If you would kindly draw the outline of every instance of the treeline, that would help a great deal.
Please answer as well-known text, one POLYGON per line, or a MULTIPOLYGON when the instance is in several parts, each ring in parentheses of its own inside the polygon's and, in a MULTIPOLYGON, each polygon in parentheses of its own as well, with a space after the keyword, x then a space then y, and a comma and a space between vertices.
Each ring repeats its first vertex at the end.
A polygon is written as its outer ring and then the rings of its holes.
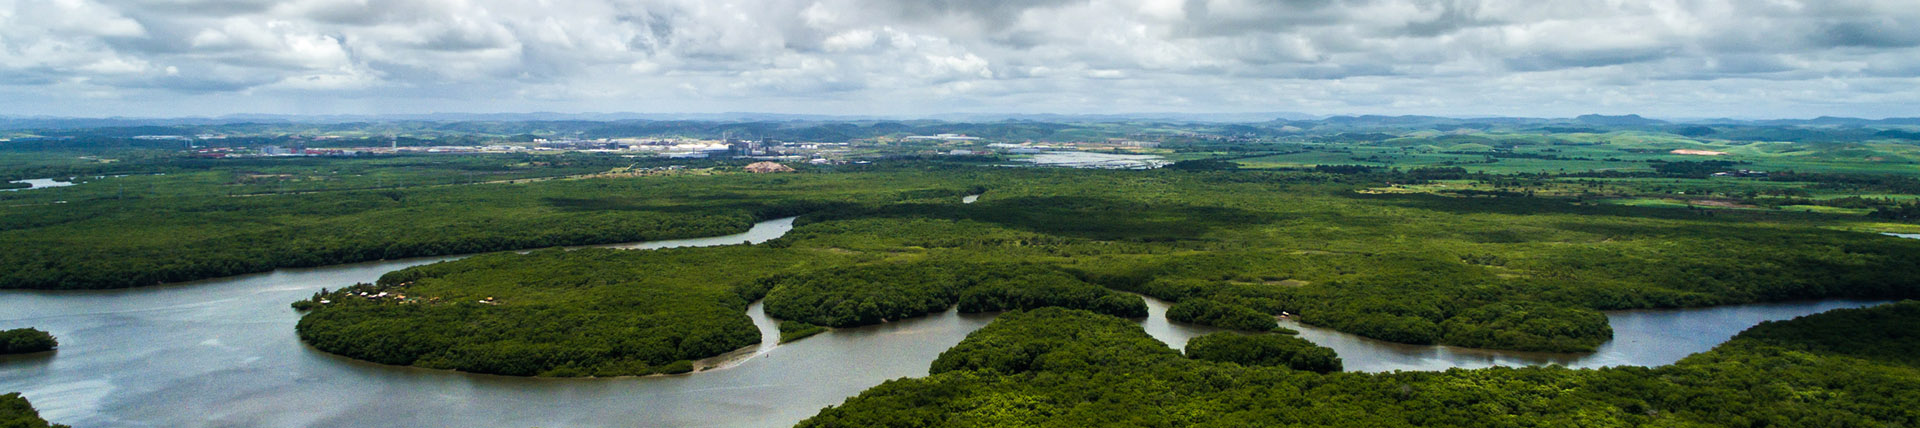
POLYGON ((774 317, 833 327, 848 327, 896 321, 942 311, 957 305, 962 312, 983 312, 1056 306, 1084 309, 1121 317, 1142 317, 1146 315, 1145 303, 1138 297, 1115 292, 1083 281, 1057 267, 1035 264, 930 261, 901 263, 888 262, 831 268, 768 278, 759 282, 749 296, 764 293, 767 313, 774 317))
POLYGON ((1525 351, 1565 352, 1592 351, 1612 337, 1612 330, 1603 314, 1587 308, 1573 308, 1535 302, 1501 302, 1473 308, 1445 320, 1439 327, 1442 334, 1438 341, 1457 346, 1510 349, 1525 351))
POLYGON ((33 328, 20 328, 0 331, 0 354, 19 354, 44 352, 54 350, 58 345, 57 341, 50 333, 33 328))
POLYGON ((1717 160, 1699 161, 1667 161, 1655 160, 1649 162, 1649 166, 1659 175, 1667 177, 1696 178, 1709 178, 1713 173, 1729 171, 1743 162, 1717 160))
POLYGON ((295 327, 301 339, 324 351, 378 363, 519 376, 613 376, 687 372, 693 361, 758 343, 762 338, 744 311, 748 304, 733 288, 762 273, 796 261, 791 255, 774 254, 756 247, 631 251, 597 249, 536 251, 528 254, 492 254, 405 269, 384 275, 378 283, 352 286, 314 297, 311 311, 295 327))
POLYGON ((1185 299, 1170 306, 1166 314, 1169 320, 1187 323, 1250 331, 1267 331, 1279 328, 1277 322, 1271 314, 1243 305, 1221 302, 1214 299, 1201 297, 1185 299))
POLYGON ((1876 208, 1869 215, 1870 218, 1899 221, 1907 221, 1920 220, 1920 201, 1910 201, 1906 203, 1896 203, 1876 208))
MULTIPOLYGON (((1920 377, 1910 359, 1857 358, 1826 345, 1811 345, 1805 338, 1849 337, 1865 331, 1911 331, 1920 302, 1867 309, 1836 320, 1832 313, 1754 329, 1710 351, 1666 367, 1634 367, 1572 370, 1558 367, 1476 369, 1444 372, 1320 373, 1281 366, 1229 364, 1183 357, 1157 344, 1135 324, 1086 312, 1050 309, 1005 314, 946 352, 934 363, 928 377, 890 381, 822 411, 799 427, 927 427, 927 426, 1906 426, 1920 419, 1920 377), (1788 334, 1785 330, 1804 330, 1807 334, 1788 334)), ((1844 340, 1846 349, 1911 348, 1912 338, 1874 335, 1844 340)), ((1813 339, 1813 343, 1842 344, 1833 340, 1813 339)))
POLYGON ((783 320, 778 323, 778 328, 780 332, 780 342, 785 343, 798 340, 828 331, 826 327, 819 326, 803 322, 787 320, 783 320))
POLYGON ((32 404, 18 392, 0 395, 0 427, 7 428, 70 428, 65 425, 53 424, 42 418, 32 404))
MULTIPOLYGON (((725 235, 746 230, 754 221, 824 210, 832 206, 896 201, 901 187, 956 193, 967 191, 969 186, 938 186, 935 178, 951 173, 906 171, 885 183, 859 180, 849 175, 815 175, 789 186, 782 184, 798 176, 733 175, 554 181, 516 185, 498 184, 241 197, 191 190, 193 196, 90 200, 59 204, 26 204, 0 212, 0 240, 14 244, 0 247, 0 263, 14 268, 0 271, 0 288, 63 289, 132 287, 219 277, 289 267, 308 267, 377 260, 537 248, 725 235)), ((215 183, 181 182, 185 188, 219 188, 215 183)))
POLYGON ((1192 338, 1187 344, 1185 354, 1190 359, 1234 363, 1246 366, 1261 366, 1282 367, 1321 373, 1342 371, 1342 362, 1334 350, 1316 345, 1309 341, 1293 336, 1277 334, 1256 334, 1250 335, 1227 332, 1220 332, 1192 338))
POLYGON ((1742 333, 1742 338, 1804 352, 1847 356, 1891 364, 1920 368, 1920 301, 1909 300, 1894 304, 1878 307, 1841 309, 1784 321, 1772 321, 1764 322, 1742 333))

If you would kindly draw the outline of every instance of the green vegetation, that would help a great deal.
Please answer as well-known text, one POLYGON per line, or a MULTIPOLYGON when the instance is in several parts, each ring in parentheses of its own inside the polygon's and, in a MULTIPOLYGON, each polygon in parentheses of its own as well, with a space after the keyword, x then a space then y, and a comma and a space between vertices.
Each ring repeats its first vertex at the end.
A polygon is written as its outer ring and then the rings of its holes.
POLYGON ((1443 335, 1440 341, 1458 346, 1477 347, 1492 347, 1528 351, 1567 352, 1592 350, 1612 337, 1612 331, 1604 314, 1585 308, 1570 308, 1532 302, 1504 302, 1469 309, 1439 325, 1443 335))
POLYGON ((529 254, 492 254, 400 270, 383 276, 378 283, 353 286, 314 297, 315 307, 296 325, 301 339, 322 350, 378 363, 522 376, 612 376, 686 372, 694 361, 760 342, 759 332, 743 312, 750 302, 735 292, 734 285, 752 279, 753 272, 784 268, 799 260, 756 247, 687 250, 626 251, 599 249, 537 251, 529 254))
POLYGON ((1755 327, 1713 350, 1661 368, 1631 367, 1575 370, 1553 367, 1505 368, 1376 374, 1342 373, 1323 374, 1280 367, 1224 363, 1184 358, 1152 340, 1137 325, 1097 314, 1060 309, 1007 313, 940 356, 927 377, 886 382, 800 423, 800 427, 1001 426, 1609 426, 1909 426, 1920 419, 1920 369, 1911 358, 1913 324, 1920 323, 1920 301, 1872 308, 1840 311, 1755 327))
POLYGON ((767 290, 766 303, 768 314, 777 318, 797 320, 834 327, 859 326, 909 318, 945 310, 957 304, 960 311, 970 313, 1057 306, 1085 309, 1121 317, 1141 317, 1146 315, 1146 306, 1140 298, 1108 290, 1080 280, 1056 267, 1026 264, 922 262, 918 263, 886 263, 837 268, 774 278, 759 285, 767 290))
POLYGON ((781 335, 779 340, 782 344, 798 340, 828 331, 828 328, 803 322, 787 320, 779 321, 778 327, 781 335))
POLYGON ((846 327, 874 324, 920 316, 941 311, 954 305, 962 288, 969 286, 978 279, 962 276, 968 271, 953 270, 951 266, 923 263, 883 263, 885 264, 844 267, 775 278, 762 284, 767 291, 765 305, 767 314, 775 318, 795 320, 832 327, 846 327))
POLYGON ((9 393, 0 396, 0 428, 69 428, 65 425, 52 424, 40 417, 37 410, 19 393, 9 393))
POLYGON ((1255 331, 1266 331, 1279 328, 1274 316, 1249 307, 1228 303, 1222 303, 1210 298, 1189 298, 1170 306, 1166 315, 1170 320, 1188 323, 1240 330, 1255 331))
MULTIPOLYGON (((145 166, 180 172, 104 178, 71 187, 0 194, 0 239, 16 244, 0 248, 0 263, 19 268, 0 271, 0 288, 68 289, 133 287, 295 267, 504 250, 719 235, 743 231, 756 220, 805 211, 809 208, 780 201, 757 203, 727 189, 703 186, 697 176, 669 177, 649 182, 560 180, 533 185, 509 184, 503 180, 605 171, 607 159, 558 157, 535 161, 546 166, 519 166, 531 162, 523 156, 420 157, 333 160, 300 158, 269 166, 264 159, 215 164, 212 160, 182 160, 145 166)), ((611 157, 625 167, 634 161, 611 157)))
POLYGON ((1273 334, 1257 334, 1251 335, 1223 332, 1196 337, 1188 341, 1185 353, 1188 358, 1210 361, 1234 363, 1249 366, 1270 366, 1325 373, 1336 372, 1342 369, 1341 360, 1332 349, 1315 345, 1307 340, 1292 336, 1273 334))
POLYGON ((0 151, 0 179, 72 177, 78 185, 0 195, 0 288, 115 288, 347 262, 729 234, 760 220, 799 215, 792 233, 763 245, 642 251, 544 249, 525 254, 496 253, 408 269, 298 302, 300 339, 324 351, 378 363, 523 376, 620 376, 689 372, 696 361, 761 341, 744 309, 761 298, 786 342, 836 328, 895 321, 948 310, 1007 313, 934 361, 929 377, 887 382, 802 424, 814 426, 1908 426, 1920 424, 1915 331, 1920 302, 1834 313, 1756 327, 1712 351, 1660 368, 1502 368, 1425 373, 1340 373, 1340 356, 1277 330, 1274 315, 1387 341, 1553 352, 1587 352, 1613 338, 1601 310, 1685 307, 1809 299, 1920 298, 1920 241, 1882 236, 1877 232, 1920 233, 1920 124, 1896 121, 1672 124, 1627 118, 1480 121, 1414 117, 1346 117, 1243 124, 876 121, 855 123, 630 121, 223 125, 15 131, 0 151), (848 162, 798 166, 798 174, 739 173, 743 160, 691 160, 590 153, 207 159, 130 135, 173 132, 234 135, 203 146, 380 145, 486 144, 551 137, 763 135, 785 140, 849 142, 821 155, 848 162), (1103 151, 1159 154, 1178 163, 1153 172, 996 168, 1008 155, 938 156, 933 153, 1032 140, 1103 151), (1146 315, 1142 300, 1128 292, 1169 300, 1171 320, 1248 331, 1195 337, 1184 355, 1148 337, 1128 318, 1146 315), (950 132, 988 138, 977 142, 902 141, 899 136, 950 132))
POLYGON ((20 328, 0 331, 0 354, 19 354, 44 352, 54 350, 58 345, 57 341, 50 333, 33 328, 20 328))
MULTIPOLYGON (((1908 212, 1920 209, 1919 154, 1902 123, 1865 122, 1847 125, 1688 125, 1358 117, 1251 124, 1091 123, 989 123, 725 124, 682 122, 286 125, 181 128, 236 136, 212 146, 282 144, 301 132, 340 132, 344 146, 399 133, 402 145, 530 141, 535 137, 713 136, 738 131, 784 139, 852 142, 840 156, 876 162, 800 166, 799 174, 740 174, 741 160, 687 160, 595 153, 200 159, 169 145, 127 139, 129 130, 51 131, 0 148, 0 175, 22 178, 77 177, 78 186, 0 194, 1 265, 0 288, 101 288, 140 286, 288 267, 383 259, 728 234, 768 218, 803 214, 791 236, 752 250, 684 250, 717 266, 751 256, 785 264, 715 275, 665 291, 685 299, 619 316, 650 316, 696 306, 706 312, 661 331, 712 327, 710 344, 665 346, 607 350, 542 338, 499 368, 473 359, 519 346, 521 330, 373 328, 381 322, 496 309, 503 324, 540 314, 514 305, 532 301, 572 315, 595 314, 589 292, 546 300, 552 290, 511 288, 480 281, 447 281, 445 290, 407 291, 409 297, 482 293, 506 303, 471 309, 355 309, 307 301, 311 322, 365 329, 327 340, 388 343, 343 353, 402 364, 533 374, 646 373, 741 342, 736 304, 764 297, 773 317, 825 326, 851 326, 903 319, 956 307, 969 312, 1061 306, 1127 317, 1145 314, 1133 292, 1171 301, 1174 320, 1258 331, 1273 329, 1272 316, 1292 312, 1301 322, 1396 342, 1552 351, 1589 351, 1612 337, 1598 310, 1699 306, 1803 299, 1920 297, 1920 243, 1859 232, 1920 232, 1908 212), (1157 171, 1091 171, 982 167, 1005 157, 935 157, 930 153, 957 148, 988 150, 987 142, 907 142, 898 136, 942 132, 1039 141, 1085 141, 1088 149, 1162 154, 1181 164, 1157 171), (438 355, 470 341, 493 351, 438 355), (403 352, 411 336, 444 338, 403 352), (1144 140, 1156 145, 1110 145, 1105 138, 1144 140), (977 204, 959 204, 969 194, 984 194, 977 204), (737 294, 721 303, 715 289, 737 294)), ((520 259, 585 271, 602 270, 594 261, 545 256, 520 259)))
MULTIPOLYGON (((525 193, 565 193, 569 204, 638 215, 693 215, 706 208, 680 198, 711 197, 706 203, 747 213, 812 207, 787 237, 752 249, 677 249, 706 266, 781 261, 780 268, 729 270, 725 278, 681 286, 736 289, 740 298, 724 311, 741 338, 750 332, 738 313, 747 301, 764 297, 771 317, 839 328, 904 319, 957 307, 968 312, 1064 306, 1129 317, 1145 314, 1139 300, 1107 289, 1135 292, 1174 302, 1173 319, 1262 331, 1273 328, 1272 315, 1290 311, 1303 322, 1395 342, 1556 351, 1588 351, 1612 336, 1597 310, 1699 306, 1836 297, 1897 298, 1920 296, 1920 242, 1842 230, 1855 220, 1830 215, 1757 211, 1708 215, 1694 210, 1585 204, 1559 197, 1455 197, 1420 193, 1368 194, 1386 180, 1419 183, 1409 172, 1099 171, 975 168, 909 163, 848 172, 815 172, 778 176, 726 174, 523 183, 525 193), (979 203, 959 204, 958 198, 988 188, 979 203), (657 197, 627 196, 643 188, 657 197)), ((645 369, 608 371, 630 374, 750 341, 730 340, 697 351, 653 352, 645 369)), ((578 358, 553 351, 514 373, 544 374, 578 358)), ((418 358, 428 350, 380 357, 402 364, 504 370, 418 358)), ((511 302, 527 291, 503 290, 479 295, 511 302)), ((368 343, 388 343, 374 336, 338 336, 368 343)), ((601 269, 583 261, 570 269, 601 269)))

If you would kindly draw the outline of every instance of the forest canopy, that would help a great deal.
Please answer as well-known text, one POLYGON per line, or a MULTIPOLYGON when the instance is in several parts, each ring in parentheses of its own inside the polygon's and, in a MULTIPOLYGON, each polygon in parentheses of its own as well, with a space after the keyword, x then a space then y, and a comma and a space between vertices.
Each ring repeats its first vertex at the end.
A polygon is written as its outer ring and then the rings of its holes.
MULTIPOLYGON (((1811 220, 1766 214, 1707 216, 1671 209, 1581 205, 1547 198, 1475 199, 1429 195, 1372 195, 1322 174, 1260 171, 1183 171, 933 170, 883 169, 842 174, 684 177, 708 185, 766 197, 754 203, 811 207, 781 239, 750 247, 676 249, 652 255, 603 250, 486 256, 399 272, 364 290, 442 299, 442 303, 363 305, 351 298, 317 308, 301 323, 302 335, 321 349, 375 361, 496 373, 561 376, 639 374, 692 369, 686 362, 754 343, 757 337, 742 313, 748 302, 764 298, 767 313, 777 319, 830 327, 848 327, 895 321, 953 309, 974 313, 1062 306, 1129 318, 1146 314, 1138 293, 1174 302, 1167 315, 1176 321, 1255 331, 1275 329, 1274 316, 1287 313, 1301 322, 1388 341, 1558 352, 1590 351, 1613 337, 1601 310, 1702 306, 1801 299, 1920 297, 1920 241, 1812 227, 1811 220), (619 347, 569 341, 568 337, 614 337, 619 322, 638 323, 640 333, 609 339, 619 347), (471 318, 490 321, 443 328, 438 321, 471 318), (978 203, 962 204, 959 197, 984 190, 978 203)), ((677 189, 655 196, 595 195, 594 186, 568 183, 568 206, 642 213, 701 213, 705 208, 668 209, 677 189)))
POLYGON ((50 333, 33 328, 20 328, 0 331, 0 354, 19 354, 44 352, 54 350, 58 345, 57 341, 50 333))
MULTIPOLYGON (((1903 331, 1895 336, 1866 334, 1848 342, 1863 349, 1911 347, 1909 336, 1920 319, 1920 301, 1865 309, 1843 310, 1753 328, 1715 349, 1660 368, 1569 369, 1554 367, 1500 368, 1422 372, 1320 374, 1273 365, 1224 363, 1182 357, 1146 335, 1138 325, 1103 315, 1053 308, 1004 314, 935 360, 930 376, 886 382, 802 422, 803 427, 1040 426, 1820 426, 1905 426, 1920 419, 1920 370, 1911 359, 1886 353, 1862 356, 1828 350, 1829 337, 1851 337, 1863 331, 1903 331)), ((1269 335, 1196 337, 1196 350, 1290 336, 1269 335)))

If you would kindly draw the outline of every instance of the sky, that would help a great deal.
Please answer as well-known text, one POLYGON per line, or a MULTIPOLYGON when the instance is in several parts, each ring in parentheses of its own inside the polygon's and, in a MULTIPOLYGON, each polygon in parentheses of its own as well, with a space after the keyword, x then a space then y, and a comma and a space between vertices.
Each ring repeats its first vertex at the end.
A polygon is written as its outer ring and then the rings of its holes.
POLYGON ((1920 0, 1112 0, 577 0, 0 0, 0 115, 176 117, 239 114, 350 114, 552 112, 710 113, 735 112, 908 116, 947 113, 1061 113, 1066 114, 1275 112, 1554 117, 1593 113, 1683 118, 1920 117, 1920 0))

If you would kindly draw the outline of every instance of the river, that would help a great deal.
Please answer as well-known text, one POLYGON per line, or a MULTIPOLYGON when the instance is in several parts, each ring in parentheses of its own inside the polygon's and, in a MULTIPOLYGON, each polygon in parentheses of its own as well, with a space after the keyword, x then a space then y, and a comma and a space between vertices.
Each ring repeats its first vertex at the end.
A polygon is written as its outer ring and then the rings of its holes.
MULTIPOLYGON (((0 392, 23 391, 49 420, 81 427, 526 426, 559 427, 622 426, 787 426, 888 379, 923 376, 936 356, 991 320, 992 314, 944 314, 868 327, 839 329, 782 346, 775 340, 701 363, 709 370, 685 375, 603 379, 540 379, 470 374, 366 363, 319 352, 299 342, 292 329, 300 316, 287 305, 322 288, 372 281, 395 269, 463 257, 453 256, 294 269, 163 286, 111 291, 0 291, 0 328, 32 326, 54 333, 62 342, 59 352, 0 358, 0 392)), ((1761 320, 1788 318, 1872 302, 1829 301, 1680 310, 1608 313, 1617 338, 1592 355, 1532 354, 1386 343, 1293 324, 1305 338, 1337 350, 1350 371, 1377 371, 1556 363, 1575 366, 1668 364, 1687 354, 1703 351, 1761 320)), ((721 237, 606 246, 635 249, 765 242, 792 229, 792 217, 758 223, 749 232, 721 237)), ((1179 349, 1191 337, 1218 330, 1167 322, 1165 302, 1149 299, 1150 316, 1140 322, 1149 334, 1179 349)), ((778 337, 773 324, 756 303, 748 312, 765 337, 778 337)))

